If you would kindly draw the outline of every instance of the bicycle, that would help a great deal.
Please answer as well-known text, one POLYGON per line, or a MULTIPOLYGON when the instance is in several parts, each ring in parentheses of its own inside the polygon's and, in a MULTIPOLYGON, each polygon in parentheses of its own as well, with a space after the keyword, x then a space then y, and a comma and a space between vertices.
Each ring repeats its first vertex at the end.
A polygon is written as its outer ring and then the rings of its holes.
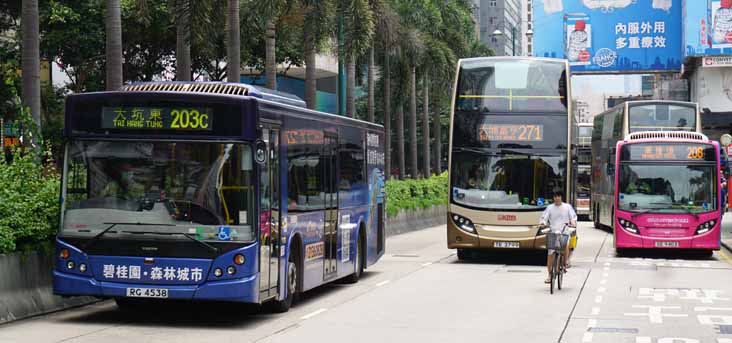
POLYGON ((547 233, 547 249, 554 250, 553 255, 553 261, 550 273, 550 294, 554 294, 555 280, 556 280, 557 289, 561 291, 563 279, 563 276, 566 272, 565 254, 561 253, 566 250, 571 234, 571 229, 568 233, 569 224, 565 224, 560 232, 553 232, 548 228, 541 231, 547 233))

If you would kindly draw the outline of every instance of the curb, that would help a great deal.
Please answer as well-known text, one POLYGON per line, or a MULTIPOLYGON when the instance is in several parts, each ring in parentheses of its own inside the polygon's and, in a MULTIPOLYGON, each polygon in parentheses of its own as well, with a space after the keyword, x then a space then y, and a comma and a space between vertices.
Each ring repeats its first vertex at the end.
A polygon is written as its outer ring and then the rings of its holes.
POLYGON ((725 248, 728 252, 732 253, 732 245, 728 244, 723 241, 721 241, 721 246, 725 248))

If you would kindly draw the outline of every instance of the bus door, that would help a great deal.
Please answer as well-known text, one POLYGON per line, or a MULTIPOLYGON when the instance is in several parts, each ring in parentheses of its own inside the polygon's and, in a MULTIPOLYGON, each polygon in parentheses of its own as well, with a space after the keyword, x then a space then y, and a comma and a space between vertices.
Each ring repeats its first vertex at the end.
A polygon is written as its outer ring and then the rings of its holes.
POLYGON ((338 144, 336 135, 326 133, 324 137, 323 152, 324 167, 323 172, 325 202, 324 233, 325 254, 324 261, 324 279, 328 279, 336 275, 337 267, 337 245, 338 239, 337 235, 338 221, 338 208, 337 155, 337 150, 338 144))
POLYGON ((261 165, 260 184, 261 193, 260 202, 260 299, 266 299, 276 295, 279 278, 280 246, 281 242, 280 235, 280 184, 279 131, 278 127, 264 127, 262 131, 262 138, 266 147, 264 153, 266 157, 261 165))

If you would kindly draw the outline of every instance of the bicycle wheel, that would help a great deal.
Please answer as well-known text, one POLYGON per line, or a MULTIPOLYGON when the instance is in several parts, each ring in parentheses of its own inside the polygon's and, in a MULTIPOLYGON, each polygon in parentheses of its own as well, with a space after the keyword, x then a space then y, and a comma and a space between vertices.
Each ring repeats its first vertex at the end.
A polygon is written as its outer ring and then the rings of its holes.
POLYGON ((550 282, 550 294, 553 294, 555 285, 556 276, 558 272, 557 267, 558 257, 556 253, 554 253, 553 256, 554 257, 553 262, 551 267, 550 282))
POLYGON ((558 260, 560 261, 556 264, 558 265, 557 282, 557 287, 560 291, 562 289, 563 277, 565 271, 564 266, 564 255, 560 253, 558 260))

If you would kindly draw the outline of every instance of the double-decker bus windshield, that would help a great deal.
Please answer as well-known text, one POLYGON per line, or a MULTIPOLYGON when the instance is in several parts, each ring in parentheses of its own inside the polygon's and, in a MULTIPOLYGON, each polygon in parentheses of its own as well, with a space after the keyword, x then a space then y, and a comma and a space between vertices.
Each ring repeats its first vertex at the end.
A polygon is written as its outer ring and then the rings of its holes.
POLYGON ((696 131, 696 107, 691 107, 666 104, 646 104, 644 105, 634 105, 629 107, 629 132, 633 132, 653 130, 682 131, 696 131))
POLYGON ((591 194, 590 183, 591 185, 591 167, 588 165, 581 165, 583 166, 578 166, 577 171, 577 179, 576 188, 577 196, 584 198, 589 198, 591 194))
POLYGON ((564 189, 566 161, 566 156, 561 154, 551 155, 528 155, 512 153, 493 153, 481 152, 469 149, 456 149, 453 155, 454 162, 452 170, 453 198, 455 203, 472 207, 499 209, 534 209, 546 206, 554 191, 564 189))
POLYGON ((467 111, 484 113, 519 112, 567 112, 566 93, 566 78, 565 65, 561 63, 549 63, 539 60, 511 60, 503 61, 495 59, 469 59, 462 62, 458 82, 456 98, 456 111, 467 111))
POLYGON ((225 143, 189 142, 90 141, 82 140, 69 143, 64 190, 66 199, 61 231, 66 235, 93 236, 115 224, 112 232, 119 234, 158 234, 167 233, 169 237, 181 238, 173 234, 188 234, 202 240, 216 240, 220 227, 228 227, 229 239, 237 241, 252 241, 255 237, 252 223, 253 205, 253 178, 251 148, 248 144, 225 143))

